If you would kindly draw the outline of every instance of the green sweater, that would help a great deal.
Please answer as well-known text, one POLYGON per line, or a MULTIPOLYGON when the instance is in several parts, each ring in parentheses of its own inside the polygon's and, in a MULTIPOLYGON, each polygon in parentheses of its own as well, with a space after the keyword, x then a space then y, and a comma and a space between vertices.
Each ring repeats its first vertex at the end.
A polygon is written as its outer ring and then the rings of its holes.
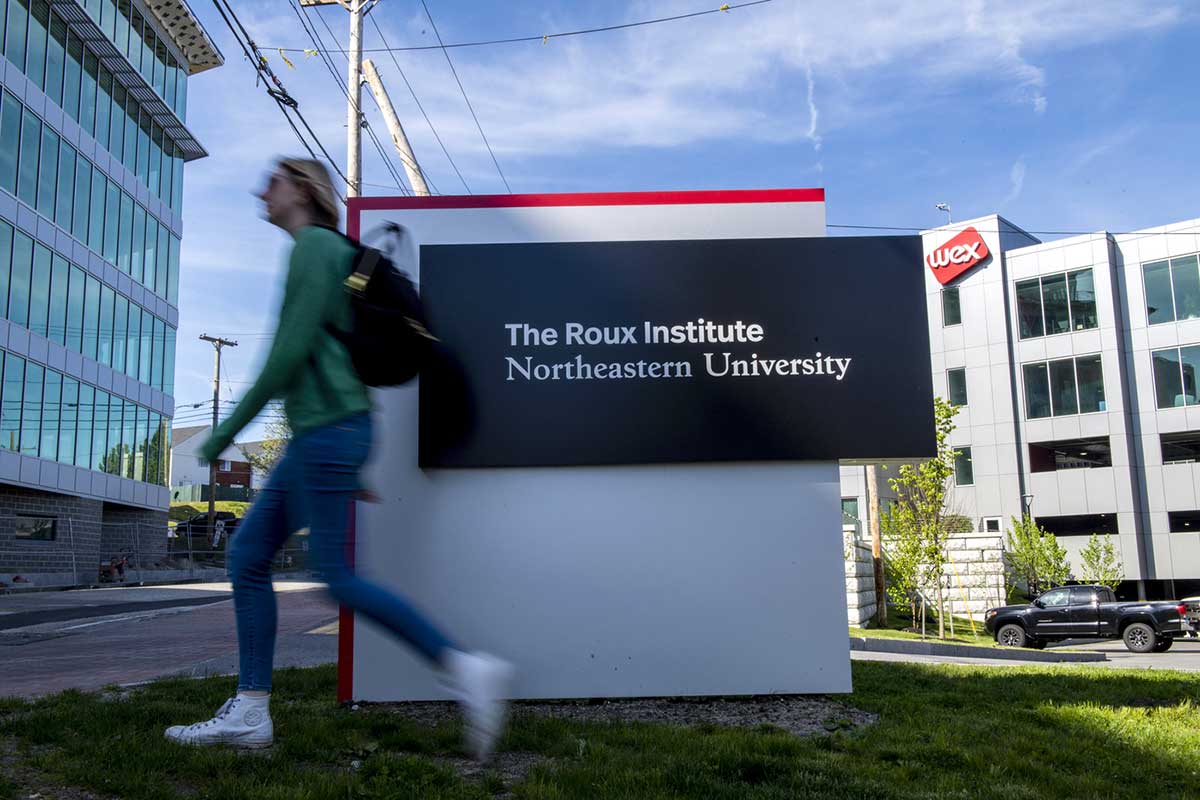
POLYGON ((297 232, 290 256, 283 300, 271 349, 259 376, 202 450, 202 458, 216 458, 271 400, 283 396, 286 416, 294 436, 371 409, 368 390, 359 379, 345 347, 324 329, 326 321, 343 330, 349 330, 351 319, 350 302, 342 282, 349 272, 354 250, 346 240, 331 230, 308 225, 297 232))

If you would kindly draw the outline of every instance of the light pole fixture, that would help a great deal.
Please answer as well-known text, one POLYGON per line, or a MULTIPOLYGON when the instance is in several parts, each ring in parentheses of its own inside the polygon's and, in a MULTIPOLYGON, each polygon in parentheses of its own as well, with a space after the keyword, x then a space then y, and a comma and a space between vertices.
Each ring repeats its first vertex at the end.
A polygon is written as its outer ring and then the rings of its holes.
POLYGON ((947 203, 937 203, 934 207, 938 210, 944 211, 947 215, 947 224, 952 224, 951 206, 947 203))
POLYGON ((1025 516, 1029 516, 1034 495, 1032 494, 1022 494, 1021 498, 1023 506, 1023 511, 1025 516))

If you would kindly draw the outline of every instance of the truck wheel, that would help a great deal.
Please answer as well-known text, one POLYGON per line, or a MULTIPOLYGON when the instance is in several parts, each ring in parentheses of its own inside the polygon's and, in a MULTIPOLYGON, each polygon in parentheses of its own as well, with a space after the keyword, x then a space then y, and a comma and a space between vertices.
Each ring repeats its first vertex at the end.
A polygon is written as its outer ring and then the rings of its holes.
POLYGON ((1025 647, 1027 639, 1024 629, 1020 625, 1011 623, 1005 625, 1000 628, 996 635, 996 640, 998 644, 1008 647, 1025 647))
POLYGON ((1164 637, 1157 640, 1153 648, 1153 652, 1160 653, 1168 651, 1173 646, 1174 639, 1170 637, 1164 637))
POLYGON ((1123 640, 1128 650, 1135 653, 1151 653, 1154 649, 1157 638, 1152 626, 1139 622, 1128 625, 1123 633, 1123 640))

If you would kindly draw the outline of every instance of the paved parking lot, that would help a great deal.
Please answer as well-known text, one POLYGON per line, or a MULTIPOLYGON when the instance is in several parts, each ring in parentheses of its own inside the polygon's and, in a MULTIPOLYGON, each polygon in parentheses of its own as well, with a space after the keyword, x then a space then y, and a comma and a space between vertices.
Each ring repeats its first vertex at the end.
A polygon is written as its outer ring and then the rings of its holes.
MULTIPOLYGON (((171 587, 119 588, 69 592, 43 592, 0 596, 0 695, 35 696, 71 688, 95 689, 114 683, 133 683, 170 675, 232 674, 238 669, 232 598, 228 583, 171 587)), ((316 583, 282 582, 276 584, 279 608, 279 634, 276 665, 282 667, 330 663, 336 660, 336 606, 316 583)))

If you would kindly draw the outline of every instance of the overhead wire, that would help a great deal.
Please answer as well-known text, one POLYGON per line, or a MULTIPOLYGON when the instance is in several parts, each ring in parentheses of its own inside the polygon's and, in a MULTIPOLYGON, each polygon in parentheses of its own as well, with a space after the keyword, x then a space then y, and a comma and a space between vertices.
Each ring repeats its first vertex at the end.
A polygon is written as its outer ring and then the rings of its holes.
MULTIPOLYGON (((726 3, 716 8, 664 17, 585 29, 500 39, 460 42, 445 44, 431 45, 410 46, 363 49, 362 52, 403 52, 454 49, 518 43, 539 42, 546 43, 553 39, 569 37, 620 30, 677 21, 741 9, 773 2, 773 0, 752 0, 748 2, 732 4, 726 3)), ((304 48, 271 47, 284 52, 303 52, 304 48)))
MULTIPOLYGON (((314 26, 310 29, 306 22, 306 16, 313 15, 321 22, 331 39, 336 41, 336 37, 328 23, 320 13, 304 8, 303 13, 288 0, 289 4, 297 15, 322 59, 326 67, 349 104, 350 100, 349 90, 339 77, 331 59, 322 50, 324 39, 314 26)), ((405 194, 413 193, 405 186, 374 130, 369 124, 359 102, 357 113, 361 125, 366 130, 383 162, 395 181, 395 185, 384 187, 398 189, 405 194)), ((419 167, 411 163, 403 156, 397 153, 403 162, 420 172, 419 167)), ((344 60, 349 64, 349 58, 343 55, 344 60)))
POLYGON ((512 190, 489 142, 450 56, 448 49, 444 46, 435 22, 429 10, 425 0, 421 0, 422 6, 433 30, 452 73, 480 134, 483 141, 507 191, 511 194, 512 190))
MULTIPOLYGON (((420 111, 449 163, 463 185, 468 194, 472 194, 471 189, 447 149, 437 130, 423 106, 394 53, 389 48, 388 53, 393 63, 409 91, 417 107, 420 111)), ((382 28, 374 17, 369 17, 381 41, 387 48, 387 40, 382 28)))

